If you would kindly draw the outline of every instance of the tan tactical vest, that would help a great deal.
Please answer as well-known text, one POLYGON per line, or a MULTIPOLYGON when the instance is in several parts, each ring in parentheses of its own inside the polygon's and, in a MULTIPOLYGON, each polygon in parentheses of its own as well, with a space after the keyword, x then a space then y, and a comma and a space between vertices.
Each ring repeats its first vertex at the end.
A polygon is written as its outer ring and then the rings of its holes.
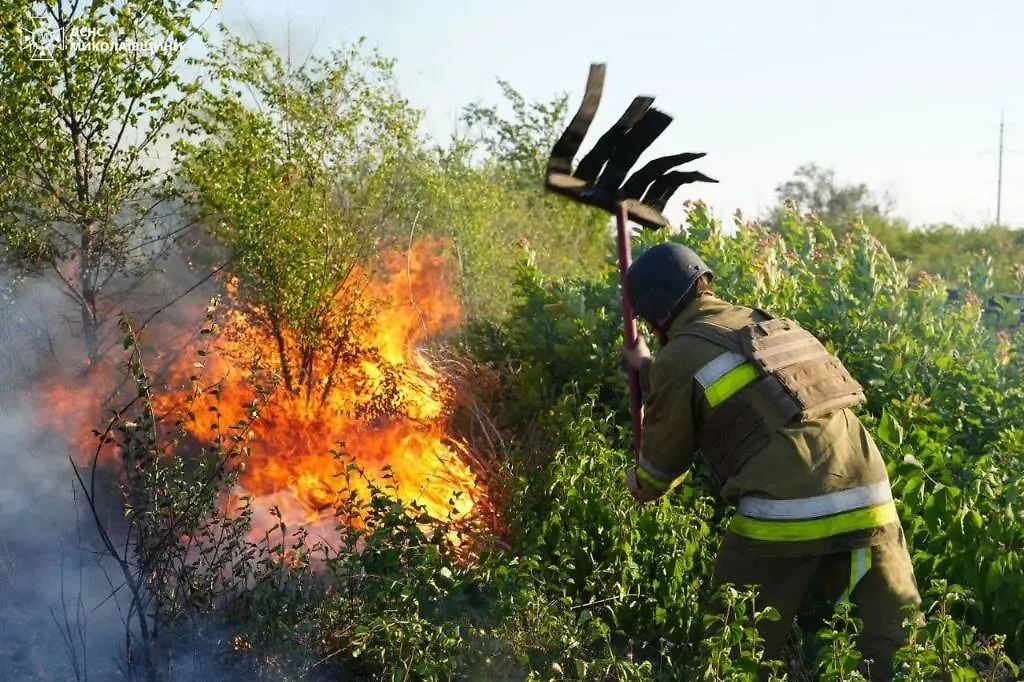
POLYGON ((691 322, 679 333, 701 337, 729 350, 708 364, 697 376, 699 382, 703 372, 709 376, 702 382, 704 397, 701 401, 697 444, 707 459, 716 480, 721 486, 753 456, 768 445, 773 432, 783 426, 822 416, 865 402, 864 390, 836 357, 829 353, 817 339, 791 319, 773 317, 758 309, 768 319, 734 330, 704 321, 691 322))

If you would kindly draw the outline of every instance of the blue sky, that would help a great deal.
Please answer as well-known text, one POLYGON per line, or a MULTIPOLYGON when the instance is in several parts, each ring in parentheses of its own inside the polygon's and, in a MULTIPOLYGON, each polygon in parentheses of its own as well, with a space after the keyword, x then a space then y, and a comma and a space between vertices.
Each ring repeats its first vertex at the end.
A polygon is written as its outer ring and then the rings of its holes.
POLYGON ((215 18, 238 30, 282 46, 290 31, 293 51, 322 50, 362 36, 396 62, 402 93, 426 113, 430 132, 441 138, 451 133, 461 108, 469 102, 499 103, 498 77, 508 81, 529 99, 544 100, 568 91, 573 109, 579 102, 590 61, 607 62, 605 93, 584 151, 637 93, 657 95, 656 105, 676 117, 651 154, 704 150, 709 156, 691 165, 719 179, 721 184, 685 186, 669 206, 673 215, 684 198, 703 198, 726 221, 737 207, 752 217, 775 202, 774 188, 806 161, 833 168, 841 182, 866 182, 875 192, 892 192, 897 213, 915 223, 948 221, 965 227, 995 220, 999 110, 1005 109, 1007 125, 1003 177, 1002 222, 1024 227, 1024 2, 1017 0, 901 0, 897 2, 820 0, 697 2, 683 0, 486 2, 482 0, 343 0, 225 0, 215 18))

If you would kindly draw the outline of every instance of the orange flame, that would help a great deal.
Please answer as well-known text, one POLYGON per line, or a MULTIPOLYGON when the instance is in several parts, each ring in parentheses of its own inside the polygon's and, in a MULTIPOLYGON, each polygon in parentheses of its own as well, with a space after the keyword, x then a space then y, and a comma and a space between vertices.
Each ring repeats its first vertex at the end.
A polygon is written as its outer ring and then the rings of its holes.
MULTIPOLYGON (((345 461, 331 453, 339 449, 365 472, 370 481, 382 486, 387 466, 392 471, 394 492, 404 501, 420 504, 434 518, 446 518, 453 505, 456 516, 469 516, 478 502, 487 498, 486 488, 466 462, 467 446, 448 435, 453 387, 416 348, 424 341, 463 324, 463 312, 449 285, 450 262, 440 241, 420 240, 405 254, 384 255, 384 277, 367 277, 368 288, 356 299, 351 286, 338 293, 333 308, 324 312, 331 335, 312 357, 301 355, 297 331, 283 326, 275 335, 266 310, 241 304, 233 281, 228 286, 230 306, 220 321, 221 332, 208 338, 196 333, 169 363, 153 393, 154 411, 166 424, 185 408, 197 375, 216 382, 219 390, 202 392, 187 408, 194 416, 183 423, 188 433, 202 445, 230 426, 251 417, 252 381, 270 371, 289 379, 272 394, 249 429, 252 437, 238 482, 226 505, 247 494, 253 498, 255 532, 261 534, 277 521, 268 516, 275 506, 288 527, 332 527, 336 501, 351 490, 364 497, 369 482, 345 478, 345 461), (264 370, 255 374, 248 368, 259 358, 264 370), (352 304, 363 313, 351 316, 352 304)), ((91 433, 104 416, 91 407, 103 392, 114 392, 114 363, 108 362, 79 382, 53 381, 42 389, 48 409, 40 413, 40 419, 61 430, 87 455, 96 445, 91 433)), ((171 338, 182 336, 182 330, 166 323, 148 330, 148 337, 160 342, 159 358, 172 353, 171 338)), ((349 281, 360 282, 364 273, 353 273, 349 281)))

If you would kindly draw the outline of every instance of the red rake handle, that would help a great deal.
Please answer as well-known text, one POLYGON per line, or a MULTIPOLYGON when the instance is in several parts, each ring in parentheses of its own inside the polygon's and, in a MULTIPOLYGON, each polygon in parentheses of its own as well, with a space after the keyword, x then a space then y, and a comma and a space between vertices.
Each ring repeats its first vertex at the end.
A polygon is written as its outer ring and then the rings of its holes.
MULTIPOLYGON (((625 275, 631 263, 630 246, 630 237, 628 229, 629 216, 628 209, 624 203, 618 203, 616 213, 618 254, 620 281, 620 297, 624 329, 624 338, 627 348, 634 348, 637 344, 638 338, 637 327, 631 306, 624 293, 625 275)), ((642 428, 642 408, 639 375, 635 369, 627 367, 631 416, 635 459, 639 459, 642 428)))

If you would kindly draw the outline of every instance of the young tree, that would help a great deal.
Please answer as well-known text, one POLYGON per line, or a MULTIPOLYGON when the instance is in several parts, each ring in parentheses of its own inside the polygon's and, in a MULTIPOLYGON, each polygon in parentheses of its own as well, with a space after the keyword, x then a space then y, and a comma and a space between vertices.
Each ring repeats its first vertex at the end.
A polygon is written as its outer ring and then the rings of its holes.
POLYGON ((563 131, 567 121, 568 95, 559 95, 547 102, 530 102, 509 83, 499 78, 498 83, 511 114, 511 118, 505 118, 499 112, 498 107, 470 104, 464 108, 461 120, 468 127, 471 137, 484 149, 486 156, 507 179, 516 178, 526 185, 535 186, 544 176, 548 160, 554 144, 563 131))
POLYGON ((209 0, 49 0, 43 3, 27 0, 5 0, 3 18, 4 35, 17 37, 0 45, 0 255, 21 270, 55 279, 79 311, 86 354, 92 363, 102 352, 101 330, 113 311, 108 303, 153 270, 155 257, 165 254, 173 237, 188 227, 173 222, 175 187, 154 159, 197 84, 178 69, 179 58, 189 39, 201 31, 196 23, 209 0))
POLYGON ((423 166, 425 174, 420 186, 426 193, 420 204, 426 222, 451 235, 455 242, 468 290, 466 296, 472 317, 499 317, 506 312, 513 293, 515 251, 523 244, 535 252, 537 265, 549 274, 591 277, 600 276, 612 235, 607 213, 552 196, 544 190, 543 179, 550 152, 567 123, 567 96, 559 95, 546 102, 530 102, 508 83, 498 80, 510 115, 503 114, 501 106, 468 105, 463 112, 464 133, 436 152, 432 162, 423 166))
POLYGON ((796 170, 792 178, 776 187, 778 205, 770 210, 766 223, 776 230, 781 230, 787 204, 802 213, 813 213, 838 234, 844 234, 849 228, 851 221, 862 218, 867 224, 882 224, 887 221, 892 208, 892 198, 887 196, 880 200, 873 196, 867 185, 863 184, 840 185, 835 178, 835 172, 812 163, 803 165, 796 170))
POLYGON ((364 56, 357 43, 294 67, 266 44, 245 42, 225 32, 224 44, 203 61, 215 86, 203 92, 189 131, 202 136, 198 141, 184 140, 175 145, 184 178, 194 192, 193 200, 214 238, 231 250, 244 299, 253 304, 250 311, 275 341, 278 366, 286 389, 322 403, 352 339, 347 293, 356 288, 350 279, 356 265, 368 261, 388 223, 397 213, 396 185, 405 156, 414 150, 418 114, 399 96, 394 85, 391 62, 373 53, 364 56))

